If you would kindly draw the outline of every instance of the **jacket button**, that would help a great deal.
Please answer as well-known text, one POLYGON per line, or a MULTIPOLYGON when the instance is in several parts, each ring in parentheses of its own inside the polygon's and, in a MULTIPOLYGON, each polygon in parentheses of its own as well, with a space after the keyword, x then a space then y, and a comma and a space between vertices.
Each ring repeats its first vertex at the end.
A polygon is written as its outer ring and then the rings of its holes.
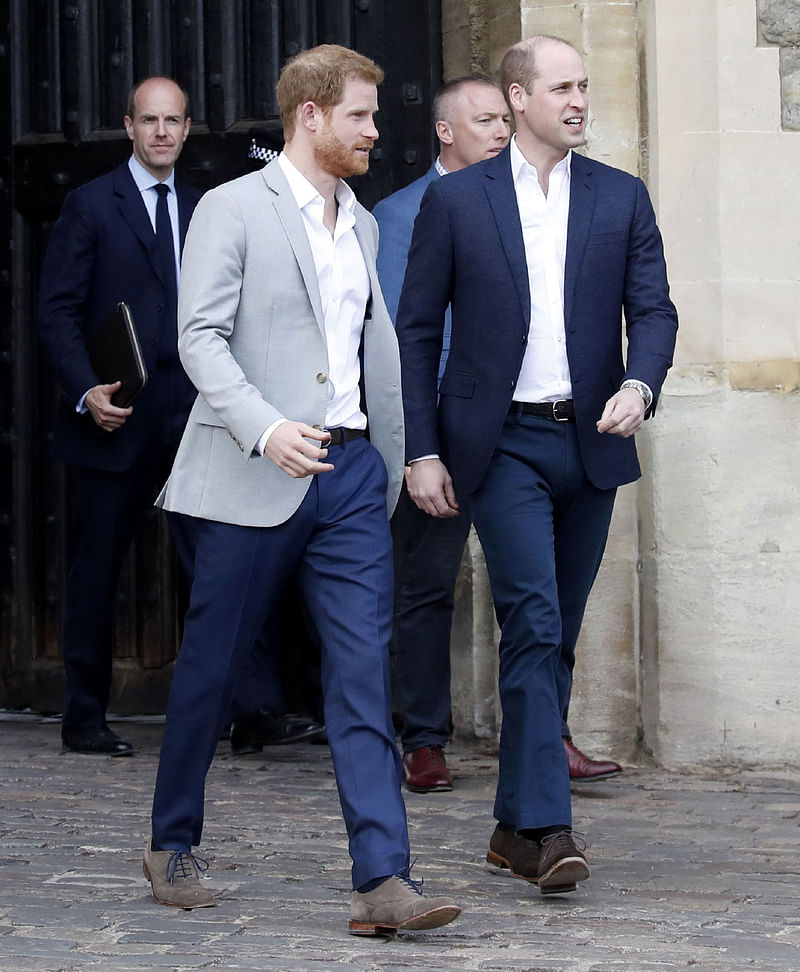
POLYGON ((316 430, 321 431, 322 427, 318 424, 315 424, 311 427, 316 430))
POLYGON ((325 383, 327 380, 327 376, 323 373, 319 372, 316 376, 316 381, 319 383, 325 383))

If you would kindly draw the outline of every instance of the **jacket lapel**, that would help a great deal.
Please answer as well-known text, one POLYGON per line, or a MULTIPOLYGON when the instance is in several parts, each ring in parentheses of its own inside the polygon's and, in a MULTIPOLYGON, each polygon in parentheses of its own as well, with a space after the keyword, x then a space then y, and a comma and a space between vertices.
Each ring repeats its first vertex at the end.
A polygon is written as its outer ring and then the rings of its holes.
POLYGON ((182 255, 186 235, 193 210, 192 201, 183 184, 176 179, 175 184, 175 188, 178 201, 179 227, 179 252, 182 255))
POLYGON ((155 272, 163 284, 167 284, 158 251, 154 232, 140 192, 131 175, 126 162, 114 172, 114 190, 119 211, 145 249, 155 272))
POLYGON ((484 175, 484 186, 493 213, 505 256, 519 296, 521 313, 526 324, 530 321, 530 297, 527 266, 521 224, 510 164, 510 152, 507 147, 497 156, 485 164, 484 175))
POLYGON ((272 192, 273 206, 286 234, 289 243, 293 251, 303 278, 317 323, 324 338, 325 336, 324 321, 321 298, 315 264, 300 210, 277 160, 273 160, 261 171, 267 185, 272 192))
POLYGON ((371 218, 363 208, 357 203, 355 209, 355 217, 356 221, 354 230, 365 261, 370 283, 370 295, 368 299, 367 310, 365 317, 365 323, 371 319, 372 295, 381 290, 377 275, 374 237, 369 228, 369 222, 371 218))
POLYGON ((564 290, 564 316, 565 324, 569 322, 572 308, 575 289, 588 238, 596 200, 592 176, 593 165, 591 161, 582 156, 573 153, 571 163, 570 196, 567 238, 564 290))

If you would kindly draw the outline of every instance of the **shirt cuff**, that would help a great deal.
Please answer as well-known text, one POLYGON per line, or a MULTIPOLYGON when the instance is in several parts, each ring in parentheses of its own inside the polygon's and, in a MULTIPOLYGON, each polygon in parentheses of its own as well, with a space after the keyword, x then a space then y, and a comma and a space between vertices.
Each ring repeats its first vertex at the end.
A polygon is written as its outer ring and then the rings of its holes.
POLYGON ((645 411, 648 411, 653 401, 653 394, 652 390, 648 384, 638 379, 626 379, 621 386, 621 390, 629 388, 637 390, 642 397, 645 407, 645 411))
POLYGON ((258 456, 263 456, 265 453, 265 448, 270 437, 278 426, 288 421, 286 418, 280 418, 271 424, 265 431, 258 440, 257 445, 256 452, 258 456))

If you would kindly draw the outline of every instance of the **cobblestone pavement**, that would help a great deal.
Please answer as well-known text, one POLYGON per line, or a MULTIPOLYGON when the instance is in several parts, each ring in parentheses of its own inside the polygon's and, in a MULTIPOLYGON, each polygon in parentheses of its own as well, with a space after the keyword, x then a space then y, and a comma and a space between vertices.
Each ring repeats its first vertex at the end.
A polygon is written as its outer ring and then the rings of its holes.
POLYGON ((465 908, 458 922, 436 931, 368 940, 347 935, 349 871, 346 844, 327 747, 308 744, 271 748, 259 757, 233 758, 223 742, 209 776, 206 832, 200 854, 210 862, 210 885, 217 890, 219 907, 191 912, 159 907, 140 871, 161 730, 157 723, 136 720, 117 728, 138 747, 135 757, 116 759, 60 753, 59 725, 34 718, 0 717, 0 968, 1 972, 170 969, 317 970, 483 970, 491 972, 639 972, 692 968, 707 970, 800 970, 800 774, 733 773, 674 775, 649 767, 631 767, 617 780, 574 788, 575 828, 585 832, 594 875, 575 894, 543 898, 533 886, 493 871, 485 862, 496 764, 493 755, 456 745, 448 753, 457 785, 453 793, 406 796, 416 870, 432 893, 452 893, 465 908))

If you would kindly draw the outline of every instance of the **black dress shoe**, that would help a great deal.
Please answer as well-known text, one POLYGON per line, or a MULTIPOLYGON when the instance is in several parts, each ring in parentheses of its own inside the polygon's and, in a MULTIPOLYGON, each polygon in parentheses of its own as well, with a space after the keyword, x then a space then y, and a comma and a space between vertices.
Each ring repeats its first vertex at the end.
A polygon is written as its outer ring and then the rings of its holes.
POLYGON ((279 745, 293 743, 319 736, 325 732, 325 727, 309 717, 291 715, 277 714, 261 709, 232 723, 230 737, 232 754, 239 756, 260 753, 265 745, 279 745))
POLYGON ((106 726, 87 729, 72 729, 62 728, 62 737, 63 751, 68 751, 86 754, 93 754, 113 756, 130 756, 133 752, 133 746, 128 742, 123 740, 106 726))

